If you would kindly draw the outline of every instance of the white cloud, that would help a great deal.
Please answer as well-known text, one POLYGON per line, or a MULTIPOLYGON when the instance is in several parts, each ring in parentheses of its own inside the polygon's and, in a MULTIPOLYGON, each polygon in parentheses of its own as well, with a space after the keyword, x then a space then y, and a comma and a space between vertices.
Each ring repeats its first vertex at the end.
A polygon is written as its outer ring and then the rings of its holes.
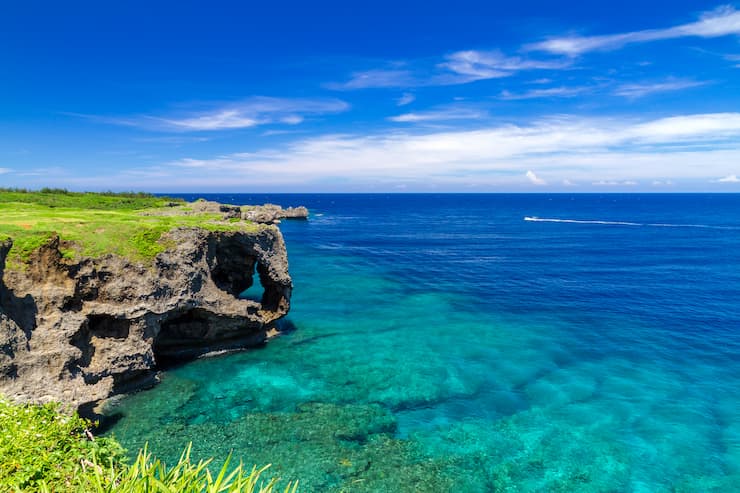
POLYGON ((305 117, 339 113, 349 109, 349 104, 341 100, 332 98, 315 99, 260 97, 253 97, 243 101, 218 105, 214 108, 165 116, 154 116, 150 115, 126 118, 113 118, 90 115, 68 114, 74 116, 79 116, 113 124, 139 127, 152 130, 189 132, 190 131, 211 131, 248 128, 262 125, 279 123, 293 125, 303 122, 305 117))
POLYGON ((529 170, 530 171, 527 171, 525 175, 526 177, 532 184, 540 186, 547 185, 547 182, 543 179, 539 178, 533 171, 529 170))
POLYGON ((740 55, 736 54, 727 54, 722 56, 724 59, 733 63, 735 68, 740 68, 740 55))
POLYGON ((12 169, 8 168, 0 168, 0 174, 4 174, 12 172, 12 169))
POLYGON ((446 61, 437 66, 452 72, 457 76, 439 75, 436 79, 441 83, 463 83, 486 79, 508 77, 520 71, 533 70, 553 70, 562 69, 570 66, 572 62, 568 60, 539 60, 525 59, 518 57, 508 57, 497 51, 485 51, 467 50, 453 53, 445 57, 446 61))
POLYGON ((372 70, 353 72, 349 80, 341 83, 329 83, 324 85, 329 89, 338 90, 350 90, 372 88, 381 88, 412 87, 422 85, 414 76, 412 72, 408 70, 390 69, 372 69, 372 70))
POLYGON ((296 125, 301 123, 304 121, 304 117, 299 115, 287 115, 289 116, 281 117, 279 120, 280 122, 291 125, 296 125))
POLYGON ((413 102, 416 98, 414 94, 406 92, 407 93, 403 93, 401 97, 397 99, 397 106, 404 106, 409 104, 413 102))
MULTIPOLYGON (((732 35, 740 35, 740 13, 731 6, 727 5, 703 13, 697 21, 666 28, 650 29, 605 35, 585 36, 573 35, 552 37, 543 41, 524 45, 524 51, 539 51, 549 53, 549 58, 534 58, 523 56, 509 56, 498 50, 461 50, 442 56, 435 62, 423 59, 386 63, 387 68, 382 68, 353 72, 347 81, 324 84, 326 88, 338 90, 350 90, 372 88, 405 88, 464 84, 476 81, 509 77, 525 71, 553 71, 567 69, 573 66, 575 57, 589 52, 615 50, 630 44, 688 37, 711 38, 732 35)), ((651 92, 674 90, 690 87, 687 82, 665 82, 661 86, 623 88, 627 97, 640 97, 651 92)), ((551 79, 544 77, 531 81, 531 83, 550 83, 551 79)), ((736 55, 725 55, 726 60, 737 62, 736 55)), ((642 61, 641 65, 650 64, 642 61)))
POLYGON ((658 93, 675 91, 702 86, 708 84, 708 82, 685 80, 669 79, 661 82, 647 83, 639 83, 623 84, 617 87, 614 92, 615 95, 625 97, 631 99, 636 99, 658 93))
POLYGON ((156 143, 178 145, 193 143, 206 142, 211 139, 207 137, 195 136, 187 136, 180 135, 176 136, 163 136, 139 138, 132 139, 136 142, 151 143, 156 143))
POLYGON ((296 140, 283 147, 228 154, 205 159, 186 158, 171 163, 173 185, 193 186, 205 180, 212 186, 233 186, 237 184, 301 188, 341 182, 343 187, 358 186, 388 188, 397 183, 406 183, 411 187, 465 187, 474 182, 483 187, 521 188, 522 168, 531 172, 533 177, 548 176, 554 183, 563 181, 631 187, 656 180, 677 180, 705 183, 714 176, 732 176, 740 159, 740 113, 686 115, 643 121, 613 118, 583 118, 563 116, 538 120, 525 125, 503 124, 465 131, 388 132, 365 135, 334 134, 296 140))
POLYGON ((522 93, 512 93, 506 90, 502 91, 499 96, 499 99, 506 100, 518 100, 533 99, 558 97, 563 98, 574 97, 594 89, 592 87, 582 86, 577 86, 575 87, 558 87, 542 89, 534 89, 526 91, 522 93))
POLYGON ((518 57, 509 57, 498 51, 465 50, 448 54, 432 66, 425 60, 418 60, 402 64, 405 67, 411 66, 416 68, 405 68, 375 69, 352 73, 348 81, 324 84, 327 88, 335 90, 349 90, 373 88, 405 88, 429 86, 442 86, 464 84, 480 80, 509 77, 521 71, 542 70, 558 70, 572 66, 572 60, 567 58, 543 60, 530 59, 518 57))
POLYGON ((592 182, 592 185, 599 186, 633 186, 638 185, 638 182, 631 180, 625 180, 621 181, 615 180, 600 180, 598 181, 592 182))
POLYGON ((541 42, 528 45, 528 49, 548 52, 561 55, 576 56, 593 51, 602 51, 619 49, 629 44, 687 37, 695 37, 710 38, 740 34, 740 12, 728 5, 703 13, 698 21, 672 27, 659 29, 652 29, 607 35, 587 36, 574 36, 554 37, 541 42))
POLYGON ((173 129, 202 131, 203 130, 217 130, 254 127, 259 124, 258 120, 254 118, 246 116, 241 110, 231 109, 227 110, 222 110, 212 113, 196 116, 177 119, 159 118, 152 118, 173 129))
POLYGON ((715 182, 720 183, 740 183, 740 178, 735 174, 731 174, 719 179, 715 180, 715 182))
POLYGON ((413 123, 437 121, 464 120, 471 120, 484 118, 488 114, 479 110, 467 108, 450 107, 446 108, 441 108, 434 110, 418 112, 411 112, 387 118, 391 121, 406 123, 413 123))
POLYGON ((641 141, 649 143, 672 143, 681 144, 683 139, 687 139, 686 143, 690 143, 690 139, 707 142, 718 142, 731 137, 737 138, 740 133, 740 113, 718 113, 714 114, 699 114, 664 118, 634 125, 628 131, 628 136, 638 142, 641 141))

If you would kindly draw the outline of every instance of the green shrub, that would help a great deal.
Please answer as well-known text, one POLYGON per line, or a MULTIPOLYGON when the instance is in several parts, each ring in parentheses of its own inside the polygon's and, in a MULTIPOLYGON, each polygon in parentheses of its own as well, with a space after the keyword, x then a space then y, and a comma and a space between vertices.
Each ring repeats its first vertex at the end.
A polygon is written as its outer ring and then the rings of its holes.
POLYGON ((63 491, 76 488, 84 483, 89 475, 83 465, 94 461, 121 464, 124 458, 124 449, 112 439, 101 438, 91 441, 85 437, 85 431, 91 429, 92 423, 77 416, 62 413, 58 404, 32 405, 14 405, 0 397, 0 491, 43 491, 45 487, 50 491, 63 491))
POLYGON ((107 210, 111 211, 120 210, 127 211, 155 207, 165 207, 172 203, 184 204, 184 200, 165 197, 158 197, 150 194, 133 192, 120 193, 106 192, 102 193, 84 192, 71 192, 65 189, 51 188, 44 188, 36 192, 23 189, 16 189, 0 188, 0 202, 11 202, 35 204, 53 208, 68 207, 92 210, 107 210))
MULTIPOLYGON (((0 492, 81 493, 147 493, 151 492, 172 493, 277 493, 278 479, 263 480, 262 475, 269 466, 245 470, 242 464, 230 470, 228 458, 215 477, 208 468, 210 460, 193 463, 190 458, 191 445, 184 451, 177 464, 170 467, 153 457, 145 445, 131 465, 126 464, 123 447, 112 438, 92 438, 89 431, 92 423, 77 416, 62 413, 58 404, 33 405, 15 405, 0 397, 0 492)), ((297 493, 298 482, 288 484, 282 491, 286 493, 297 493)))
MULTIPOLYGON (((175 465, 169 468, 158 459, 154 459, 145 446, 132 465, 118 470, 110 467, 104 468, 96 465, 93 469, 94 474, 84 491, 92 493, 143 493, 148 492, 177 493, 217 493, 221 492, 238 493, 272 493, 277 491, 277 480, 273 478, 266 482, 261 479, 261 475, 268 469, 269 465, 258 470, 255 466, 248 473, 241 464, 229 472, 229 462, 228 458, 216 476, 212 475, 207 466, 212 460, 200 461, 195 465, 190 459, 190 444, 175 465)), ((296 493, 298 482, 285 486, 284 493, 296 493)))

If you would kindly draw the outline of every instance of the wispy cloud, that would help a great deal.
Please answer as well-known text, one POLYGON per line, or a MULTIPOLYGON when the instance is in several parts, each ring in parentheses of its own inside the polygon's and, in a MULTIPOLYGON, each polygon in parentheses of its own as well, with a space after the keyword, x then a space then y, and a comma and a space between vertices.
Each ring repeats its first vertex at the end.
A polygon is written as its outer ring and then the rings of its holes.
POLYGON ((546 98, 563 98, 574 97, 593 90, 593 87, 585 86, 577 86, 573 87, 557 87, 542 89, 534 89, 519 93, 513 93, 507 90, 502 91, 499 96, 499 99, 506 100, 520 100, 546 98))
POLYGON ((201 131, 246 128, 255 126, 259 124, 259 120, 255 118, 247 116, 242 110, 236 109, 225 109, 211 113, 195 116, 176 119, 159 117, 149 117, 150 119, 158 122, 171 129, 182 130, 201 131))
POLYGON ((200 136, 187 136, 180 135, 176 136, 163 136, 139 138, 133 139, 135 142, 150 143, 155 143, 179 145, 194 143, 206 142, 210 140, 209 138, 200 136))
POLYGON ((736 68, 740 68, 740 54, 727 54, 722 57, 726 60, 734 63, 736 68))
POLYGON ((4 174, 12 172, 13 170, 9 168, 4 168, 0 167, 0 174, 4 174))
POLYGON ((726 5, 710 11, 703 13, 697 21, 666 28, 651 29, 606 35, 586 36, 573 36, 553 37, 541 42, 531 44, 526 47, 530 50, 545 51, 549 53, 574 57, 588 52, 613 50, 618 49, 630 44, 688 37, 710 38, 740 34, 740 12, 736 11, 732 6, 726 5))
POLYGON ((455 76, 441 74, 437 76, 437 82, 442 83, 463 83, 481 80, 508 77, 518 72, 532 70, 559 70, 570 66, 572 62, 566 59, 550 60, 539 60, 516 57, 508 57, 499 51, 485 51, 467 50, 453 53, 445 57, 446 61, 437 65, 441 68, 451 71, 455 76))
MULTIPOLYGON (((483 80, 506 78, 527 71, 556 71, 572 68, 575 57, 589 52, 615 50, 630 44, 687 37, 711 38, 732 35, 740 35, 740 13, 728 4, 703 13, 697 21, 670 27, 603 35, 587 36, 573 35, 552 37, 544 41, 523 45, 524 52, 547 52, 546 57, 518 56, 509 56, 499 50, 463 50, 450 53, 434 59, 412 60, 388 63, 388 67, 355 72, 346 81, 329 83, 325 87, 336 90, 349 90, 373 88, 410 88, 415 87, 457 85, 483 80)), ((680 82, 666 83, 664 87, 653 91, 677 90, 680 82)), ((550 82, 549 77, 541 77, 533 82, 545 83, 550 82)), ((638 94, 641 88, 634 88, 633 93, 638 94)), ((727 59, 734 62, 733 55, 728 55, 727 59)))
POLYGON ((411 70, 389 69, 374 69, 370 70, 353 72, 348 80, 344 82, 333 82, 325 84, 326 88, 334 90, 349 90, 373 88, 383 88, 414 87, 423 85, 416 75, 411 70))
POLYGON ((190 116, 165 118, 161 117, 149 117, 163 124, 173 130, 200 131, 246 128, 260 125, 280 123, 290 125, 296 125, 304 121, 305 117, 343 112, 349 109, 349 103, 336 99, 298 99, 263 97, 255 97, 239 103, 232 104, 213 110, 190 116))
POLYGON ((600 180, 598 181, 592 182, 592 185, 599 186, 635 186, 639 184, 639 183, 633 180, 625 180, 621 181, 615 180, 600 180))
POLYGON ((464 50, 451 53, 439 58, 430 64, 430 60, 416 60, 404 63, 404 69, 397 68, 398 62, 393 63, 393 68, 375 69, 357 72, 353 72, 347 81, 329 83, 324 86, 334 90, 349 90, 373 88, 410 88, 414 87, 459 85, 481 80, 509 77, 523 71, 546 70, 559 70, 572 66, 572 60, 565 58, 557 58, 544 60, 507 56, 499 51, 464 50))
POLYGON ((37 176, 49 178, 53 177, 57 177, 67 175, 69 171, 67 168, 59 166, 52 166, 50 167, 26 168, 22 171, 15 171, 14 175, 18 176, 27 177, 33 177, 37 176))
POLYGON ((456 120, 477 120, 489 115, 485 112, 477 109, 452 106, 454 107, 444 107, 428 111, 414 112, 407 113, 395 116, 389 117, 388 120, 396 122, 411 123, 456 120))
POLYGON ((543 179, 539 178, 533 171, 529 170, 525 173, 526 178, 533 184, 535 185, 542 186, 547 185, 547 182, 543 179))
POLYGON ((213 104, 211 108, 168 115, 145 115, 130 117, 112 117, 67 113, 70 115, 83 117, 106 123, 138 127, 151 130, 189 132, 211 131, 248 128, 261 125, 274 124, 298 125, 307 117, 338 113, 348 110, 349 104, 341 100, 333 98, 315 99, 260 97, 253 97, 242 101, 230 103, 213 104))
POLYGON ((401 97, 397 99, 397 106, 405 106, 415 101, 416 100, 416 96, 412 93, 406 92, 407 93, 403 93, 401 97))
POLYGON ((564 181, 630 187, 650 183, 655 180, 690 180, 707 182, 714 176, 733 176, 740 158, 740 112, 696 115, 685 115, 642 121, 628 119, 560 117, 537 120, 525 125, 506 124, 465 131, 395 132, 366 135, 328 135, 297 140, 284 147, 223 155, 207 159, 186 158, 170 163, 174 179, 185 186, 188 179, 194 184, 208 170, 214 185, 232 186, 236 183, 305 187, 341 181, 344 186, 353 184, 387 186, 400 182, 427 188, 439 184, 448 188, 476 183, 491 187, 523 187, 522 176, 526 177, 528 186, 559 186, 564 181), (547 185, 537 185, 533 179, 546 181, 547 185), (218 176, 228 176, 228 180, 218 181, 218 176))
POLYGON ((645 83, 637 83, 623 84, 617 87, 614 91, 615 95, 632 99, 637 99, 658 93, 671 92, 697 87, 709 84, 707 81, 702 81, 675 79, 670 79, 659 82, 645 83))
POLYGON ((736 174, 731 174, 713 181, 719 183, 740 183, 740 179, 736 174))
POLYGON ((669 117, 638 124, 631 127, 623 133, 624 137, 640 142, 660 144, 680 143, 688 145, 693 141, 698 142, 720 142, 740 136, 740 113, 716 113, 714 114, 702 114, 683 116, 669 117))

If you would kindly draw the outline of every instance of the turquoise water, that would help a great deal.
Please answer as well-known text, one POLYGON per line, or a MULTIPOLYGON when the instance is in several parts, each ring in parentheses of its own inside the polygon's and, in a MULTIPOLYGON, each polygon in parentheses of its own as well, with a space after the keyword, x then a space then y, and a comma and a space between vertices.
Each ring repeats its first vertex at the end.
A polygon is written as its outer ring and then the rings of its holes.
POLYGON ((654 492, 737 491, 740 478, 740 199, 736 195, 614 196, 577 195, 308 195, 300 196, 216 196, 217 200, 239 203, 272 201, 287 205, 308 205, 314 214, 309 221, 283 223, 295 288, 290 320, 297 328, 260 349, 194 362, 166 372, 157 388, 125 398, 111 413, 120 418, 110 431, 132 450, 147 441, 154 452, 172 462, 191 440, 197 457, 234 455, 249 464, 272 464, 272 474, 301 481, 301 491, 597 491, 654 492), (602 223, 523 221, 526 216, 602 223))

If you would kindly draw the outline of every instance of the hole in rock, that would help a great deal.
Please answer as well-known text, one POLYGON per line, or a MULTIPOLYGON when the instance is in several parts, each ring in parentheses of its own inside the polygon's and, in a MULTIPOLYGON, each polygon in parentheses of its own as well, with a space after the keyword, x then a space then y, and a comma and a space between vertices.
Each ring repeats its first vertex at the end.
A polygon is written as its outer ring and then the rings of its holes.
POLYGON ((120 339, 127 338, 129 334, 131 322, 130 320, 116 318, 109 315, 90 315, 87 322, 88 328, 92 336, 104 338, 116 338, 120 339))
POLYGON ((257 263, 257 258, 247 255, 245 255, 241 246, 237 244, 226 244, 218 247, 214 258, 215 266, 211 273, 212 278, 218 288, 230 294, 235 297, 239 297, 243 292, 247 290, 253 285, 254 281, 255 268, 257 263))
POLYGON ((13 363, 6 366, 0 366, 0 377, 8 379, 14 379, 18 377, 18 369, 16 364, 13 363))
POLYGON ((265 333, 262 324, 243 317, 224 316, 199 308, 185 310, 162 322, 153 343, 153 351, 156 365, 159 369, 175 367, 206 354, 212 355, 257 346, 264 343, 265 333))
POLYGON ((263 287, 259 276, 255 275, 256 271, 256 265, 254 270, 253 268, 252 277, 253 281, 252 285, 240 293, 239 293, 238 297, 241 299, 246 299, 254 301, 261 303, 264 295, 264 287, 263 287))
POLYGON ((179 345, 188 341, 192 341, 203 340, 208 331, 209 326, 208 313, 199 309, 193 309, 184 312, 162 323, 161 329, 155 341, 155 346, 165 347, 169 345, 179 345))
POLYGON ((210 325, 209 314, 201 309, 193 309, 184 312, 162 323, 161 328, 154 341, 153 350, 156 363, 161 367, 170 366, 194 358, 199 347, 203 346, 210 325))
POLYGON ((227 241, 216 246, 211 274, 212 279, 219 288, 237 298, 253 300, 261 303, 263 310, 276 311, 285 307, 287 302, 284 290, 274 283, 270 277, 269 268, 258 261, 256 256, 246 254, 243 244, 227 241))

